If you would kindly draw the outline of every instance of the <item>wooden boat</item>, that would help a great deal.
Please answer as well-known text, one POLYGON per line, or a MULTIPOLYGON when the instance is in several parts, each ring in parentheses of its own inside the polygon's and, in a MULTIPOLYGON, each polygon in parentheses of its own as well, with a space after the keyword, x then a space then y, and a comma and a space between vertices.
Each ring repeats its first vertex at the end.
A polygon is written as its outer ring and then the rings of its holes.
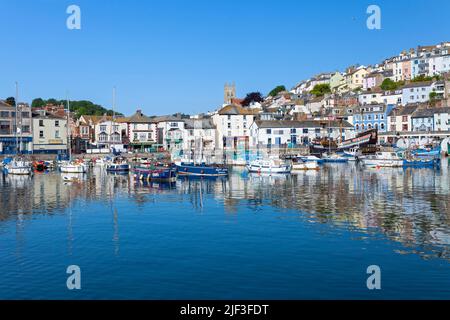
POLYGON ((251 162, 247 165, 247 169, 249 172, 260 173, 280 174, 281 173, 290 173, 292 169, 291 165, 290 165, 285 162, 278 159, 268 159, 266 160, 260 159, 251 162))

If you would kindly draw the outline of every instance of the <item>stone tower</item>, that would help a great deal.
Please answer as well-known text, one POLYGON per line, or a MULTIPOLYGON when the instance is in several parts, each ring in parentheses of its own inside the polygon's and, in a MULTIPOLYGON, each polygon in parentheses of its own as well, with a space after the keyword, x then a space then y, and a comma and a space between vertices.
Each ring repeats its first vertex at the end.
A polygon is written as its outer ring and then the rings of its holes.
POLYGON ((235 83, 230 84, 226 83, 224 87, 224 103, 226 104, 230 104, 232 103, 232 99, 236 98, 236 88, 235 83))

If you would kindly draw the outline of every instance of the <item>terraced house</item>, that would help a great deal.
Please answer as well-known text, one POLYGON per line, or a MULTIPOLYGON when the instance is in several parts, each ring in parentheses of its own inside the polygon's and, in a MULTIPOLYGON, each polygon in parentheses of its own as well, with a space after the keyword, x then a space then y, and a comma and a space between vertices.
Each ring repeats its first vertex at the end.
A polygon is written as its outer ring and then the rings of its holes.
POLYGON ((22 154, 27 154, 32 152, 32 135, 31 128, 32 124, 31 115, 31 107, 27 104, 19 103, 17 115, 15 107, 11 106, 5 102, 0 101, 0 154, 9 155, 16 153, 19 149, 22 154))
POLYGON ((376 104, 370 104, 372 105, 367 105, 356 108, 354 112, 353 120, 356 132, 363 132, 372 129, 378 129, 379 132, 386 132, 388 129, 388 125, 387 118, 392 109, 393 109, 394 105, 376 104))

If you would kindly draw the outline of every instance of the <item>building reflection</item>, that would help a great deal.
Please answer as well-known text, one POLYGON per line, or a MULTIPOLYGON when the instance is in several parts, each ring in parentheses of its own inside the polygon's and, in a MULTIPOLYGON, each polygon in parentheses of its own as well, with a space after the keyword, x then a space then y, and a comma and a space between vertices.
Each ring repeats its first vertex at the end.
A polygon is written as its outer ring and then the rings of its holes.
POLYGON ((0 222, 10 219, 25 220, 34 215, 44 214, 50 215, 67 213, 74 201, 93 202, 103 202, 110 209, 113 223, 112 236, 116 254, 119 254, 120 226, 120 213, 114 204, 118 197, 123 197, 137 206, 144 207, 149 203, 163 202, 186 203, 196 210, 203 211, 209 200, 223 204, 225 214, 237 215, 243 207, 257 211, 268 206, 295 215, 309 223, 333 224, 338 227, 349 228, 368 233, 380 233, 413 249, 432 247, 436 255, 446 257, 446 249, 450 242, 450 211, 448 161, 437 171, 426 169, 364 169, 357 165, 326 165, 318 172, 302 172, 292 175, 269 176, 248 174, 244 169, 235 169, 228 179, 179 179, 173 183, 143 183, 134 180, 132 175, 112 175, 96 167, 82 179, 69 183, 64 181, 59 173, 36 175, 32 178, 16 176, 1 176, 0 181, 0 198, 2 205, 0 209, 0 222))

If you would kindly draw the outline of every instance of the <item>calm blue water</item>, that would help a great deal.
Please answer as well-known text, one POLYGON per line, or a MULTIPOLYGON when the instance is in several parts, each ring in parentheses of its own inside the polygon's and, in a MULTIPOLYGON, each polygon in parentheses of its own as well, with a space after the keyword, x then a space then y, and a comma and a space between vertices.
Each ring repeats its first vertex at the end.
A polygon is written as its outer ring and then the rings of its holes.
POLYGON ((66 184, 58 173, 36 175, 33 179, 17 177, 0 177, 0 299, 7 299, 318 299, 387 299, 450 298, 450 182, 446 161, 441 170, 363 169, 355 165, 336 164, 324 166, 321 171, 278 177, 252 176, 236 169, 227 180, 179 180, 173 185, 156 184, 140 185, 133 182, 131 176, 113 176, 96 169, 79 182, 66 184), (369 291, 366 286, 366 267, 374 264, 380 266, 382 273, 382 291, 369 291), (69 291, 66 286, 66 267, 74 264, 80 266, 82 274, 82 291, 69 291))

